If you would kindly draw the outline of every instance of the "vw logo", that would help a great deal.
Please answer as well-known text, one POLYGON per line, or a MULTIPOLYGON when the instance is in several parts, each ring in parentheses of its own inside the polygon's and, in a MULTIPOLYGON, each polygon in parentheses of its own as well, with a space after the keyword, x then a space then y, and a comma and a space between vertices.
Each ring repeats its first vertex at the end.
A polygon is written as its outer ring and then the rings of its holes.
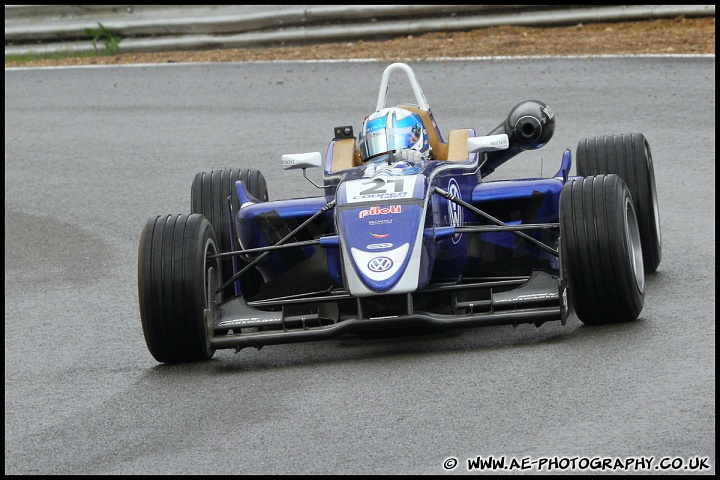
MULTIPOLYGON (((448 201, 448 213, 450 226, 462 226, 463 222, 463 212, 461 206, 451 201, 448 201)), ((448 193, 461 200, 462 200, 462 195, 457 181, 453 178, 451 178, 448 184, 448 193)), ((452 238, 453 243, 458 243, 461 237, 460 233, 452 238)))
POLYGON ((368 265, 368 269, 374 272, 384 272, 390 269, 394 265, 391 259, 387 257, 375 257, 369 261, 368 265))

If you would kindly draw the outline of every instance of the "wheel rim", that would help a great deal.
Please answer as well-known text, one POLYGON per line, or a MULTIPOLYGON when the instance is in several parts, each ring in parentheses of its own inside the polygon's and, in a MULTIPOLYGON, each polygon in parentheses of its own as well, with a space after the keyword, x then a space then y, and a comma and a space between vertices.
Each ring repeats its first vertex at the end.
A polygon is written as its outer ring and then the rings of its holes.
POLYGON ((645 281, 643 260, 639 228, 634 208, 629 196, 625 200, 625 212, 626 240, 628 248, 628 255, 631 267, 634 275, 637 287, 642 293, 644 290, 644 285, 645 281))
POLYGON ((217 247, 212 238, 206 240, 205 249, 205 260, 204 277, 203 281, 204 289, 203 325, 205 329, 205 347, 207 352, 210 356, 214 353, 211 344, 211 339, 214 335, 213 303, 216 298, 219 302, 221 299, 222 292, 215 294, 215 290, 222 285, 220 262, 219 258, 209 259, 208 256, 217 254, 217 247))
POLYGON ((214 302, 215 292, 214 294, 214 289, 222 284, 220 277, 220 263, 219 258, 209 259, 208 256, 217 254, 217 248, 214 241, 211 239, 207 239, 205 246, 205 266, 204 270, 205 302, 204 308, 209 310, 214 302))

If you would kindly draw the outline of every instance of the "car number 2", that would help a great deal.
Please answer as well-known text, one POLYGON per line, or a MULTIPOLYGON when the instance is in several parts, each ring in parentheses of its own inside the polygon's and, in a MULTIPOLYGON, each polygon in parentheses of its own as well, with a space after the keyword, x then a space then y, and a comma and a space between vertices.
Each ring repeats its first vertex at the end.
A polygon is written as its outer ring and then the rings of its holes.
POLYGON ((370 201, 381 201, 386 200, 391 201, 408 198, 412 198, 414 187, 417 181, 417 175, 412 175, 399 178, 379 176, 371 179, 361 179, 350 181, 345 184, 346 202, 351 203, 370 201))
POLYGON ((381 194, 395 192, 402 192, 404 185, 404 179, 391 179, 387 180, 380 178, 371 180, 370 182, 365 182, 361 185, 367 185, 371 184, 374 185, 364 191, 359 192, 359 195, 364 195, 381 194), (394 184, 394 190, 392 187, 388 190, 388 184, 394 184))

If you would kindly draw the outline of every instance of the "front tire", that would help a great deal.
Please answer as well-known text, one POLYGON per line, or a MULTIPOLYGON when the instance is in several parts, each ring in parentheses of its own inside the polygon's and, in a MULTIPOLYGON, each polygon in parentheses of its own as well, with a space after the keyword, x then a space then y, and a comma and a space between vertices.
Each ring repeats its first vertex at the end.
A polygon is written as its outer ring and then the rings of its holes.
POLYGON ((649 145, 642 133, 608 135, 581 140, 578 145, 576 154, 577 172, 579 176, 585 176, 616 173, 625 181, 630 190, 637 213, 642 244, 645 273, 654 273, 661 262, 662 244, 657 196, 652 157, 649 145))
POLYGON ((163 363, 177 363, 203 361, 211 358, 214 353, 210 347, 205 318, 206 310, 211 310, 213 302, 220 299, 214 294, 212 285, 220 286, 221 268, 219 260, 207 259, 209 255, 218 253, 217 242, 213 227, 206 218, 198 214, 157 216, 148 220, 141 234, 138 259, 138 291, 142 326, 148 349, 156 360, 163 363))
POLYGON ((562 265, 567 275, 567 280, 576 314, 584 324, 595 325, 636 320, 641 311, 644 301, 645 280, 640 233, 632 197, 626 183, 617 174, 608 174, 575 179, 564 185, 560 197, 560 225, 562 265))
MULTIPOLYGON (((228 206, 228 196, 231 200, 232 212, 237 213, 240 208, 240 204, 235 186, 237 181, 241 181, 247 193, 262 203, 269 200, 266 180, 260 171, 252 168, 244 169, 227 168, 201 172, 196 174, 191 187, 191 212, 204 215, 213 226, 218 239, 218 245, 220 252, 229 252, 239 248, 237 244, 237 237, 233 238, 231 227, 234 228, 231 223, 230 212, 228 206)), ((249 292, 255 291, 264 280, 258 271, 253 268, 240 278, 241 291, 247 296, 249 292)), ((222 260, 223 272, 222 284, 229 280, 234 274, 234 266, 233 257, 227 257, 222 260)), ((223 292, 225 298, 229 298, 235 294, 234 287, 231 283, 223 292)), ((238 268, 242 268, 244 264, 239 262, 238 268)), ((235 257, 236 261, 242 259, 235 257)))

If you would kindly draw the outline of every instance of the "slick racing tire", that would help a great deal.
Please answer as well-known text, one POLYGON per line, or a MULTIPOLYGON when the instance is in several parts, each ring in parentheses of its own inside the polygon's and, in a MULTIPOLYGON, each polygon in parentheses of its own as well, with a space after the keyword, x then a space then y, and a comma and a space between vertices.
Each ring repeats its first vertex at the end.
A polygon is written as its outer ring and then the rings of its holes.
POLYGON ((642 243, 645 274, 654 273, 661 262, 662 244, 658 204, 653 163, 650 147, 644 135, 640 133, 632 134, 608 135, 581 140, 578 145, 576 154, 577 172, 579 176, 584 176, 616 173, 623 179, 630 190, 636 210, 642 243))
POLYGON ((179 363, 209 360, 214 353, 210 346, 205 319, 207 310, 211 310, 213 301, 219 298, 213 292, 220 286, 221 266, 218 259, 208 259, 209 255, 218 253, 217 241, 212 224, 200 214, 174 214, 157 216, 148 220, 141 234, 138 259, 138 291, 142 326, 148 349, 156 360, 163 363, 179 363))
POLYGON ((624 181, 617 174, 607 174, 574 179, 564 185, 560 197, 560 228, 561 262, 567 277, 567 281, 576 314, 585 325, 593 325, 632 321, 640 315, 644 301, 645 280, 639 227, 631 193, 624 181))
MULTIPOLYGON (((237 236, 233 237, 232 233, 235 227, 231 222, 227 199, 231 197, 232 211, 234 215, 238 212, 240 205, 235 185, 237 181, 241 181, 247 193, 253 197, 253 201, 264 202, 269 200, 266 180, 261 172, 255 169, 243 169, 228 168, 217 170, 213 170, 197 173, 193 181, 191 191, 191 213, 199 213, 205 216, 213 226, 216 233, 220 252, 227 252, 241 248, 237 243, 237 236)), ((254 268, 240 276, 241 291, 247 296, 258 289, 258 285, 263 283, 262 275, 254 268)), ((234 274, 234 262, 240 270, 245 264, 240 257, 227 257, 222 260, 223 268, 223 284, 229 280, 234 274)), ((223 290, 223 298, 229 298, 235 294, 234 287, 232 283, 223 290)))

